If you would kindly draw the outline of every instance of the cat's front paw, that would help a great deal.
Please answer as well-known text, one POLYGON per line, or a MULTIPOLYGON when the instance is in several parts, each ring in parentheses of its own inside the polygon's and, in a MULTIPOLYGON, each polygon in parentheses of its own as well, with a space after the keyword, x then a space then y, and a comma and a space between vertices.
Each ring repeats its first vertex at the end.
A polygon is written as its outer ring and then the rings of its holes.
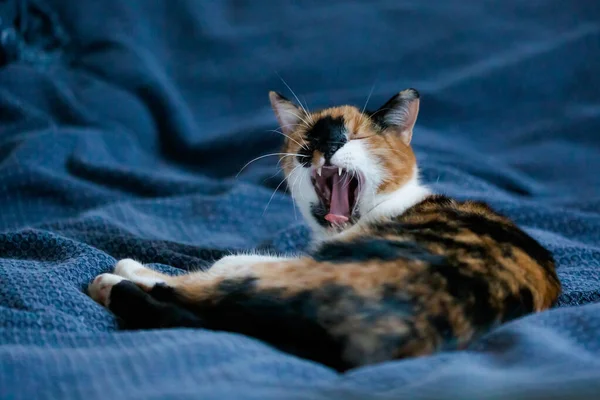
POLYGON ((125 279, 121 276, 119 276, 114 274, 106 273, 98 276, 88 286, 88 292, 89 296, 97 302, 101 304, 106 307, 108 307, 110 300, 110 294, 112 287, 125 279))
POLYGON ((122 260, 118 261, 114 268, 114 274, 130 280, 132 280, 140 272, 146 268, 140 263, 132 259, 127 258, 122 260))
POLYGON ((142 264, 132 259, 123 259, 118 261, 114 269, 114 274, 124 278, 133 282, 137 285, 146 290, 151 289, 156 283, 166 283, 169 277, 165 275, 146 267, 142 264))

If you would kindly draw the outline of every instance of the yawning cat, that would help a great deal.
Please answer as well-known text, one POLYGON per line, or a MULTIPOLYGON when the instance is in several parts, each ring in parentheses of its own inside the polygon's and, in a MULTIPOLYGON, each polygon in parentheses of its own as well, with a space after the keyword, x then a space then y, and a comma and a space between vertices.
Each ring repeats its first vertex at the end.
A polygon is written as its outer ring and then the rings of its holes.
POLYGON ((410 144, 419 108, 419 93, 409 88, 396 95, 375 112, 365 112, 353 106, 334 107, 311 113, 272 91, 269 97, 285 139, 282 162, 291 194, 313 232, 313 246, 309 254, 296 258, 253 255, 227 256, 207 270, 175 277, 158 273, 129 258, 118 262, 112 274, 101 274, 89 286, 89 295, 119 316, 127 329, 190 327, 232 331, 254 336, 280 349, 322 363, 340 371, 367 364, 464 347, 496 324, 552 306, 561 292, 551 254, 526 233, 482 202, 456 200, 432 193, 419 182, 417 163, 410 144))

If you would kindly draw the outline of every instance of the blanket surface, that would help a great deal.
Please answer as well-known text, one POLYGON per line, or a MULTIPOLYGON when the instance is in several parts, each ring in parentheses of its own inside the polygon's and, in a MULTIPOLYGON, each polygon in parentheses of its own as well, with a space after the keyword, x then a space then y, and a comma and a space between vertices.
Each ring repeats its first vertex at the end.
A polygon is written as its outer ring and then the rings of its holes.
POLYGON ((343 1, 339 0, 292 2, 261 1, 133 0, 11 0, 0 3, 0 399, 118 399, 122 398, 281 399, 400 399, 597 398, 600 388, 600 7, 594 1, 343 1), (309 234, 283 187, 276 157, 261 158, 236 175, 250 159, 277 151, 283 138, 272 131, 276 126, 266 93, 273 88, 291 97, 279 75, 313 108, 349 103, 362 107, 372 91, 368 105, 376 107, 406 86, 422 91, 421 114, 413 139, 424 181, 439 193, 488 201, 554 252, 564 290, 556 309, 507 323, 464 350, 370 366, 339 374, 325 367, 280 352, 255 339, 229 333, 182 329, 121 333, 112 315, 85 295, 85 287, 94 276, 111 270, 117 258, 132 257, 168 272, 199 268, 233 251, 252 250, 279 252, 303 251, 309 234))

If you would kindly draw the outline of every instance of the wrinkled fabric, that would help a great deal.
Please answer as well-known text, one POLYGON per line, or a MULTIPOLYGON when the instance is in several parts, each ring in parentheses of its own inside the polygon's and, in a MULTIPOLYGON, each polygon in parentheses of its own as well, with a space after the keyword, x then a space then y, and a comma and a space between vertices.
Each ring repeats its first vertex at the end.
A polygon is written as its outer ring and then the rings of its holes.
POLYGON ((597 398, 600 387, 600 10, 593 1, 500 2, 486 1, 308 1, 300 3, 267 1, 115 1, 21 0, 0 3, 0 398, 22 399, 193 398, 211 399, 442 398, 454 399, 597 398), (323 366, 282 353, 253 338, 228 333, 186 329, 120 332, 112 315, 85 295, 85 287, 97 275, 110 270, 118 258, 132 257, 168 273, 196 269, 234 251, 302 252, 310 234, 285 190, 276 157, 264 157, 243 168, 251 159, 278 151, 282 142, 266 94, 273 88, 292 98, 280 76, 297 92, 299 99, 313 109, 345 103, 377 107, 399 90, 413 86, 422 93, 421 114, 413 138, 423 180, 436 191, 457 197, 485 200, 509 216, 554 253, 564 290, 556 309, 516 320, 492 331, 467 350, 374 365, 339 374, 323 366))

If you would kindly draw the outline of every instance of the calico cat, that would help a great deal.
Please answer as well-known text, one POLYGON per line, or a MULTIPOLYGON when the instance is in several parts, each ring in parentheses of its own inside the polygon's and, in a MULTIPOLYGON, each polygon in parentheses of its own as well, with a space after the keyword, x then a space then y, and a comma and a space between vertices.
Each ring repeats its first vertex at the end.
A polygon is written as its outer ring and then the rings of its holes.
POLYGON ((286 139, 281 160, 292 196, 313 232, 314 245, 308 255, 292 258, 252 255, 227 256, 208 269, 176 277, 158 273, 131 259, 119 260, 112 274, 100 274, 89 286, 89 295, 119 316, 127 329, 191 327, 230 331, 254 336, 284 351, 325 364, 340 371, 382 361, 429 354, 441 350, 460 349, 497 324, 553 306, 561 289, 551 253, 509 220, 480 201, 460 201, 432 193, 419 182, 417 165, 410 143, 419 108, 419 93, 411 88, 397 94, 375 112, 366 112, 352 106, 336 107, 310 113, 275 92, 270 93, 271 104, 286 139))

